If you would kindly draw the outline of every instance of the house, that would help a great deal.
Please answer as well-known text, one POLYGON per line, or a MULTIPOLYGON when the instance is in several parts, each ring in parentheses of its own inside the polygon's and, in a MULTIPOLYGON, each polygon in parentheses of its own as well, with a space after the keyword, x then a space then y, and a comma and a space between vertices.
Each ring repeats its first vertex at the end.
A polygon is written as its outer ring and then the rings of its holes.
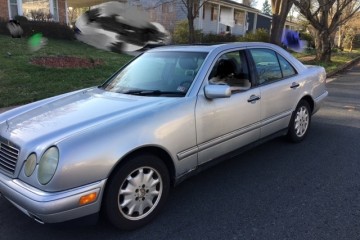
MULTIPOLYGON (((200 5, 195 5, 195 9, 199 9, 194 20, 194 28, 200 30, 205 33, 212 33, 216 34, 229 33, 236 35, 243 35, 249 32, 254 32, 260 28, 270 30, 272 17, 268 15, 262 14, 259 10, 233 0, 200 0, 200 5)), ((34 19, 36 12, 45 13, 47 20, 56 21, 69 25, 68 9, 79 7, 89 7, 108 1, 106 0, 0 0, 0 19, 11 20, 17 15, 21 15, 25 16, 29 19, 34 19)), ((160 23, 168 30, 172 32, 179 21, 187 19, 186 10, 181 0, 176 1, 160 0, 118 0, 138 7, 148 12, 151 21, 155 21, 160 23)), ((294 23, 286 22, 286 28, 294 29, 294 23)))
POLYGON ((8 21, 9 20, 14 19, 15 16, 19 15, 24 16, 31 20, 34 18, 34 15, 42 13, 46 20, 54 21, 59 22, 65 24, 69 24, 68 17, 68 9, 78 7, 88 7, 108 1, 106 0, 0 0, 0 19, 8 21))
POLYGON ((35 12, 39 13, 40 12, 46 14, 46 19, 57 21, 63 23, 67 23, 67 17, 66 13, 67 5, 66 0, 0 0, 0 19, 7 20, 14 19, 15 16, 20 15, 26 16, 27 18, 31 19, 35 12))
MULTIPOLYGON (((272 18, 271 16, 264 14, 259 10, 251 7, 238 1, 230 0, 200 0, 199 5, 195 4, 193 9, 199 9, 194 20, 194 25, 195 29, 200 30, 204 33, 211 33, 215 34, 230 33, 236 35, 243 35, 249 32, 255 32, 257 29, 262 28, 270 31, 272 18)), ((165 28, 171 32, 173 31, 177 22, 187 19, 187 11, 181 0, 177 1, 160 0, 156 1, 150 0, 132 0, 127 2, 148 11, 150 15, 151 20, 161 23, 165 28)), ((292 29, 296 29, 298 25, 287 21, 286 24, 286 28, 292 29)))
MULTIPOLYGON (((200 0, 199 5, 195 4, 194 9, 199 9, 194 20, 194 25, 195 29, 200 30, 205 33, 211 33, 218 34, 228 32, 237 35, 243 35, 250 31, 254 31, 258 28, 263 28, 270 29, 271 23, 271 17, 262 17, 267 15, 263 15, 259 10, 238 2, 230 0, 218 0, 208 1, 200 0)), ((128 1, 130 4, 135 5, 149 12, 151 20, 161 23, 165 28, 171 32, 173 31, 177 22, 187 19, 187 10, 181 1, 170 1, 164 0, 160 1, 146 0, 137 0, 133 1, 128 1)))

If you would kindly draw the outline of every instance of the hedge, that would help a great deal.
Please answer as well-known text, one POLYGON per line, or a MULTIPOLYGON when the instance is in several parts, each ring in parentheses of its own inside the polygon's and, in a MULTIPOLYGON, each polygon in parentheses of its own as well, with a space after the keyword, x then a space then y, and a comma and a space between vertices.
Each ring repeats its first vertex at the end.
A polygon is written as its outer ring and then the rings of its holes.
MULTIPOLYGON (((57 22, 45 21, 46 22, 40 21, 22 21, 21 20, 20 25, 23 30, 23 34, 22 37, 29 37, 37 33, 42 33, 44 37, 51 38, 67 40, 71 40, 75 39, 74 31, 66 25, 57 22)), ((0 34, 9 35, 10 35, 10 33, 6 26, 8 22, 3 20, 4 19, 0 19, 0 34)))

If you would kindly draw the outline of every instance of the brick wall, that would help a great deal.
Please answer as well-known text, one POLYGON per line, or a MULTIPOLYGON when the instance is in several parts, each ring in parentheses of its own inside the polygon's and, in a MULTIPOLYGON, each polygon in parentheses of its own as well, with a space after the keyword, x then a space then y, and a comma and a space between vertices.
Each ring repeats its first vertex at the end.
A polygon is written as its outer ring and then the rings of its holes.
MULTIPOLYGON (((67 0, 58 0, 58 6, 59 18, 59 22, 65 24, 66 24, 66 5, 65 1, 67 0)), ((1 1, 3 0, 0 0, 1 1)))
POLYGON ((7 20, 9 19, 8 4, 8 0, 0 0, 0 19, 4 19, 7 20))

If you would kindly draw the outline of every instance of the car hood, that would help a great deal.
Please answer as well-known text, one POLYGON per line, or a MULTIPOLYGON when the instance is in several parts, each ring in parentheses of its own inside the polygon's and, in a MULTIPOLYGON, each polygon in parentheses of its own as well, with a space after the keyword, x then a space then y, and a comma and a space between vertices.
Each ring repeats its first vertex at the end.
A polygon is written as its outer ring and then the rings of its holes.
POLYGON ((101 89, 95 88, 81 91, 52 100, 47 101, 35 107, 18 112, 0 124, 0 135, 19 145, 23 145, 30 142, 35 142, 47 140, 55 141, 59 141, 72 134, 97 125, 102 123, 107 120, 115 118, 127 117, 140 111, 143 112, 155 105, 170 101, 174 101, 174 98, 156 97, 145 97, 129 95, 107 92, 101 89))

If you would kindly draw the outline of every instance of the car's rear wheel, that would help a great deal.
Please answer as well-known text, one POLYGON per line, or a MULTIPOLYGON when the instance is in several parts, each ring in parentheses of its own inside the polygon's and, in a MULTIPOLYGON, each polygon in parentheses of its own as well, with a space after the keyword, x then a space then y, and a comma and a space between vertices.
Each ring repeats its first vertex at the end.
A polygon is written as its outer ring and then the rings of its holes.
POLYGON ((307 101, 303 100, 301 100, 297 106, 291 118, 287 135, 290 140, 294 142, 299 142, 303 140, 306 136, 308 132, 311 120, 311 116, 310 107, 307 101))
POLYGON ((162 160, 156 156, 148 154, 141 154, 133 157, 117 169, 113 176, 109 180, 107 189, 105 193, 104 206, 106 215, 112 224, 121 229, 126 230, 130 230, 138 228, 150 222, 158 213, 164 204, 169 193, 170 181, 168 170, 162 160))

